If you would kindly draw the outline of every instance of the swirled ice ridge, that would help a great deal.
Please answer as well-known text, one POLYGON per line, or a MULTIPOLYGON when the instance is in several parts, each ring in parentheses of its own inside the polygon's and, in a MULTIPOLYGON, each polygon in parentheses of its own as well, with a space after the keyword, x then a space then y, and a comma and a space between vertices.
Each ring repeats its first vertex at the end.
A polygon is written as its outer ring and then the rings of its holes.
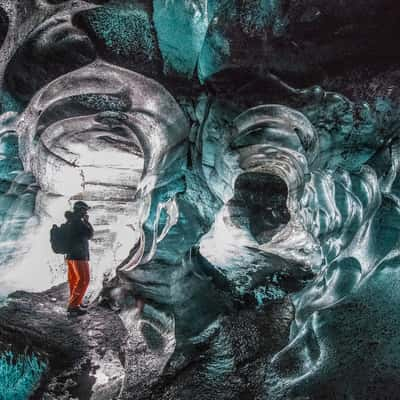
MULTIPOLYGON (((387 130, 384 138, 367 134, 371 131, 371 124, 360 125, 368 128, 364 136, 353 142, 357 128, 351 119, 354 105, 336 95, 336 103, 342 110, 342 122, 347 119, 348 125, 342 125, 335 137, 320 130, 321 155, 311 171, 305 185, 298 212, 307 230, 319 243, 322 257, 319 274, 314 281, 292 297, 296 310, 295 320, 292 325, 290 343, 272 358, 265 390, 273 398, 296 398, 300 395, 315 399, 327 398, 334 393, 337 398, 366 399, 384 394, 391 398, 396 398, 395 393, 400 365, 398 341, 399 315, 398 309, 399 299, 399 216, 398 179, 399 145, 395 135, 387 130), (347 147, 347 157, 339 161, 333 155, 344 154, 343 147, 347 147), (340 140, 342 134, 347 136, 347 145, 340 140), (380 146, 373 147, 373 141, 380 142, 380 146)), ((363 106, 370 119, 369 110, 363 106)))
MULTIPOLYGON (((242 252, 239 257, 237 249, 255 249, 296 262, 298 266, 309 267, 318 276, 303 289, 291 296, 296 310, 289 344, 272 358, 265 387, 268 398, 293 398, 304 396, 317 399, 328 397, 332 393, 341 398, 368 399, 368 393, 392 393, 396 386, 400 363, 396 338, 399 322, 398 304, 399 220, 398 178, 399 146, 396 136, 398 114, 390 104, 378 100, 373 109, 365 104, 354 104, 340 95, 314 88, 308 91, 297 92, 298 99, 305 97, 307 105, 299 107, 304 116, 283 106, 260 106, 246 111, 234 119, 234 139, 228 147, 214 145, 215 135, 211 129, 203 140, 204 168, 213 189, 226 204, 213 229, 202 241, 202 253, 243 293, 250 288, 249 278, 254 270, 253 259, 242 252), (285 198, 290 220, 285 215, 285 207, 279 206, 279 192, 285 198), (312 126, 305 120, 304 115, 312 122, 312 126)), ((286 295, 276 280, 278 290, 258 293, 257 300, 262 301, 286 295)), ((219 126, 217 106, 212 106, 209 114, 210 126, 219 126)), ((292 266, 286 276, 296 276, 301 269, 292 266)))

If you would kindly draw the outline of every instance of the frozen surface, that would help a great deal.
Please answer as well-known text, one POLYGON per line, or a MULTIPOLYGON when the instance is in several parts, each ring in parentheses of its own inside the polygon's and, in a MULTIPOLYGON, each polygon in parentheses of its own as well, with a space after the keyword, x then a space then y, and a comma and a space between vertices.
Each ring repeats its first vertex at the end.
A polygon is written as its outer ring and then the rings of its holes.
POLYGON ((65 261, 50 250, 49 230, 78 199, 91 205, 90 218, 96 232, 91 247, 92 280, 88 297, 109 305, 120 317, 128 331, 130 350, 124 366, 115 353, 105 353, 92 374, 94 400, 106 387, 144 387, 149 399, 155 384, 160 399, 167 398, 173 385, 163 374, 185 376, 185 367, 198 372, 199 399, 205 399, 214 388, 221 399, 239 399, 243 383, 233 384, 246 364, 259 371, 251 393, 254 398, 342 398, 394 398, 400 375, 400 358, 398 342, 400 188, 398 176, 400 161, 397 31, 398 9, 389 1, 345 1, 342 9, 325 1, 288 2, 267 0, 229 1, 196 0, 112 1, 73 1, 39 0, 31 2, 0 0, 0 296, 16 290, 42 291, 65 281, 65 261), (283 333, 291 317, 290 335, 280 337, 279 348, 258 343, 265 328, 265 319, 283 333), (256 343, 239 343, 233 331, 248 318, 256 343), (143 353, 131 351, 139 341, 145 343, 143 353), (134 374, 139 359, 142 370, 134 374))

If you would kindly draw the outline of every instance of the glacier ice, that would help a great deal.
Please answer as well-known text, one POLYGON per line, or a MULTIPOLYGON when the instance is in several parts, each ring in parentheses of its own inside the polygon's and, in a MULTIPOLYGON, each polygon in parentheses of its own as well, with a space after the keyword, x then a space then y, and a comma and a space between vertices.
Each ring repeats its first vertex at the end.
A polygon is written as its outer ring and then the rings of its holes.
POLYGON ((104 1, 0 1, 0 296, 16 290, 42 291, 65 281, 64 259, 52 253, 48 241, 50 225, 63 222, 63 213, 76 200, 84 200, 92 206, 91 216, 96 232, 92 247, 90 299, 110 305, 125 324, 131 345, 146 343, 146 349, 120 363, 113 352, 94 374, 98 396, 104 386, 131 380, 162 382, 173 392, 175 383, 163 381, 170 372, 185 381, 185 367, 198 372, 199 398, 204 399, 212 392, 225 399, 239 399, 245 386, 239 375, 258 380, 249 394, 255 398, 338 398, 394 398, 399 376, 398 332, 399 190, 399 97, 396 65, 375 64, 373 59, 392 57, 397 29, 389 0, 378 2, 347 1, 345 10, 323 1, 294 2, 251 0, 241 2, 204 0, 104 1), (276 347, 261 346, 267 322, 283 336, 276 347), (129 376, 137 364, 142 359, 140 374, 129 376), (239 339, 246 329, 259 333, 239 339), (289 319, 290 334, 284 333, 289 319))

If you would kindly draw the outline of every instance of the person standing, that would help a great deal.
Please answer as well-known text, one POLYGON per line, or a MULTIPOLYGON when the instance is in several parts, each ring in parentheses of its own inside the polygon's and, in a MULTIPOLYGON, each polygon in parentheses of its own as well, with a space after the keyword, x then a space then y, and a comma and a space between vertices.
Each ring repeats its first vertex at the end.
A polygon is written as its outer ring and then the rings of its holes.
POLYGON ((67 310, 71 315, 82 315, 87 312, 85 308, 82 304, 83 299, 89 285, 90 277, 89 256, 89 240, 92 239, 94 232, 93 228, 89 221, 88 211, 90 208, 84 201, 76 201, 73 207, 73 212, 66 212, 68 228, 68 251, 66 255, 66 259, 68 270, 68 279, 70 290, 69 304, 67 310))

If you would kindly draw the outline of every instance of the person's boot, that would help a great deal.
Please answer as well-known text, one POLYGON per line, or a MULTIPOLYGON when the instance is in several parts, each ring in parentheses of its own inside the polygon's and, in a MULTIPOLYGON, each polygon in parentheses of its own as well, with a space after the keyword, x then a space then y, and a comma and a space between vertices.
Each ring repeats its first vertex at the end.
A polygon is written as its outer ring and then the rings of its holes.
POLYGON ((69 315, 73 316, 77 316, 86 314, 87 312, 87 311, 79 306, 77 307, 68 307, 67 311, 69 315))

